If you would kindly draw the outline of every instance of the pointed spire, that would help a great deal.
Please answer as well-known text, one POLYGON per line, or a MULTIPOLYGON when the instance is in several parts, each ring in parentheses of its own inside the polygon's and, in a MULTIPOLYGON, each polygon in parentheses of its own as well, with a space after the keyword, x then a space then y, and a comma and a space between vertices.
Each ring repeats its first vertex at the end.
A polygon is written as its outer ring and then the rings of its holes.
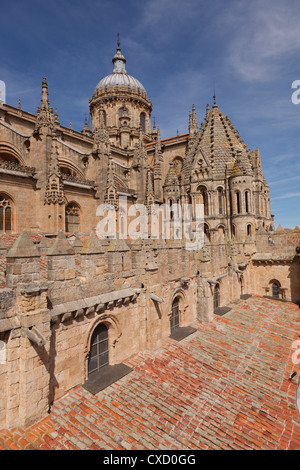
POLYGON ((153 182, 151 169, 150 171, 150 167, 147 171, 146 185, 145 204, 148 208, 149 207, 155 202, 154 193, 153 182))
POLYGON ((144 167, 148 166, 147 153, 144 142, 142 128, 140 128, 139 135, 139 141, 134 151, 132 163, 132 167, 135 168, 142 166, 144 167))
POLYGON ((47 108, 49 108, 48 91, 48 86, 46 77, 44 75, 42 83, 42 97, 41 101, 42 107, 47 108))
POLYGON ((36 122, 35 131, 41 131, 45 129, 45 131, 51 134, 54 128, 54 122, 53 109, 49 106, 48 91, 48 87, 46 78, 44 75, 42 83, 42 91, 41 106, 37 108, 37 115, 36 122))
POLYGON ((104 109, 102 103, 100 106, 99 123, 97 127, 95 128, 94 133, 93 135, 94 139, 93 151, 98 153, 102 155, 110 155, 111 151, 110 146, 110 141, 108 132, 106 128, 104 116, 104 109))
POLYGON ((118 206, 118 198, 117 191, 114 178, 114 163, 111 155, 110 154, 108 158, 107 177, 107 181, 105 194, 104 199, 105 203, 110 204, 112 204, 117 210, 118 206))
POLYGON ((54 119, 55 124, 59 124, 59 118, 57 108, 55 108, 54 119))
POLYGON ((170 162, 169 164, 169 168, 164 185, 165 186, 175 186, 173 185, 179 186, 179 182, 176 170, 176 168, 173 162, 170 162))
POLYGON ((197 124, 196 115, 195 106, 193 103, 192 112, 189 116, 189 133, 192 134, 196 133, 197 131, 197 124))
POLYGON ((208 103, 206 109, 206 120, 208 120, 210 112, 210 108, 208 103))
POLYGON ((160 134, 160 129, 158 125, 157 130, 157 137, 155 145, 154 160, 154 191, 156 198, 161 199, 162 195, 162 152, 160 134))
POLYGON ((91 132, 89 128, 87 120, 87 116, 85 114, 85 123, 83 128, 81 132, 82 134, 87 136, 91 136, 91 132))
POLYGON ((157 130, 157 135, 156 146, 158 151, 161 152, 161 139, 160 132, 160 128, 158 125, 157 130))

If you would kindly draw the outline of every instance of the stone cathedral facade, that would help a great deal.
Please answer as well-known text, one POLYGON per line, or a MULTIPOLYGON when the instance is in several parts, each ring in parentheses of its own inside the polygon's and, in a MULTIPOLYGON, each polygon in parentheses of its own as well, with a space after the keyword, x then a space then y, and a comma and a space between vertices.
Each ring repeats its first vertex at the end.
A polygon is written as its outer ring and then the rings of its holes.
POLYGON ((164 338, 171 336, 175 341, 193 332, 199 322, 213 322, 214 315, 225 314, 231 303, 246 295, 265 295, 285 301, 300 302, 300 265, 297 247, 298 233, 275 232, 270 206, 269 187, 263 175, 259 149, 249 150, 228 117, 222 113, 215 101, 205 109, 203 123, 198 123, 194 105, 190 111, 188 133, 161 140, 159 127, 151 126, 152 104, 143 85, 127 73, 125 58, 118 43, 111 74, 101 79, 94 91, 89 103, 92 126, 86 121, 81 132, 61 126, 57 110, 51 109, 46 78, 42 82, 42 97, 36 115, 0 102, 0 428, 28 425, 46 416, 55 400, 77 385, 87 386, 105 379, 108 370, 117 376, 127 372, 124 363, 131 355, 160 348, 164 338), (115 208, 117 232, 125 220, 119 197, 126 198, 127 209, 138 204, 147 207, 163 204, 170 208, 171 220, 175 207, 191 206, 194 222, 196 205, 201 204, 204 210, 204 244, 198 250, 187 250, 184 239, 152 238, 150 229, 148 238, 99 237, 97 208, 104 203, 115 208))

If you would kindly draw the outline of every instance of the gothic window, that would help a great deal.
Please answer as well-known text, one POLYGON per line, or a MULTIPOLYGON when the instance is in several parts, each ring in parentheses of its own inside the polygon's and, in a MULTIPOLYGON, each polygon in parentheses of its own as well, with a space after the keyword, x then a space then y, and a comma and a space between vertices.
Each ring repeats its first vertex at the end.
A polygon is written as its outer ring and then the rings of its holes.
POLYGON ((67 205, 65 215, 66 228, 66 232, 78 233, 79 231, 79 224, 80 220, 79 213, 79 208, 76 203, 71 203, 67 205))
POLYGON ((10 200, 7 196, 3 195, 0 194, 0 233, 11 233, 12 229, 12 204, 10 200))
POLYGON ((143 111, 140 115, 140 124, 143 132, 145 133, 146 131, 146 116, 144 112, 143 111))
POLYGON ((170 326, 171 334, 180 326, 180 322, 179 303, 179 299, 180 298, 176 297, 173 302, 172 305, 172 309, 170 321, 170 326))
POLYGON ((63 176, 64 175, 73 176, 77 176, 76 172, 72 169, 68 167, 64 166, 60 166, 60 170, 63 176))
POLYGON ((7 162, 16 164, 20 164, 20 161, 14 156, 9 153, 5 152, 0 152, 0 162, 7 162))
POLYGON ((91 341, 89 358, 88 365, 88 373, 90 374, 98 371, 109 364, 109 346, 108 329, 104 323, 100 323, 95 329, 92 335, 91 341))

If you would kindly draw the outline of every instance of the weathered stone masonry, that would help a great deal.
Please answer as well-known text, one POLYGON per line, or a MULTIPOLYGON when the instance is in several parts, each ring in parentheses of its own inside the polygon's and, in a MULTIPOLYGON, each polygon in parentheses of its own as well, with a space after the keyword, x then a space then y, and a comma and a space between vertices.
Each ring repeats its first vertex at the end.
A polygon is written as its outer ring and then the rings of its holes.
MULTIPOLYGON (((173 299, 178 297, 180 305, 180 327, 191 325, 198 321, 203 322, 212 321, 214 314, 214 290, 216 283, 220 284, 220 306, 237 300, 241 294, 253 293, 268 294, 256 280, 258 271, 264 270, 263 279, 274 275, 267 267, 267 254, 255 252, 253 244, 206 244, 202 250, 185 250, 179 242, 140 240, 99 240, 93 232, 83 243, 78 236, 71 244, 61 231, 54 241, 40 237, 41 242, 35 243, 25 231, 6 253, 6 287, 1 290, 0 338, 6 346, 6 359, 0 366, 0 382, 1 398, 0 427, 12 427, 18 425, 28 425, 47 415, 53 401, 88 378, 87 366, 92 332, 101 321, 108 327, 110 364, 118 364, 139 352, 155 350, 160 347, 162 339, 170 335, 170 318, 173 299)), ((295 274, 290 286, 284 294, 287 299, 299 300, 299 277, 300 269, 299 256, 295 255, 294 247, 290 247, 290 258, 287 252, 276 264, 278 277, 282 276, 283 287, 287 286, 287 269, 295 274)), ((260 239, 257 245, 265 243, 260 239)))
MULTIPOLYGON (((190 114, 188 133, 161 140, 159 127, 151 126, 152 105, 142 84, 125 71, 125 60, 118 43, 113 72, 98 83, 89 104, 93 130, 89 130, 87 119, 81 132, 62 126, 49 102, 47 80, 43 77, 41 104, 34 115, 0 101, 0 428, 27 426, 46 416, 54 401, 79 384, 84 384, 90 377, 89 363, 105 355, 106 361, 97 365, 97 373, 101 374, 104 366, 120 365, 135 354, 152 351, 161 347, 164 338, 185 334, 199 322, 211 322, 242 295, 255 294, 300 303, 299 230, 292 236, 278 229, 274 234, 274 221, 271 213, 269 187, 263 175, 259 150, 249 150, 230 120, 219 109, 215 101, 211 108, 207 105, 205 117, 198 129, 195 106, 190 114), (125 217, 124 208, 119 206, 119 196, 126 196, 128 210, 135 204, 142 204, 148 209, 152 204, 183 207, 188 203, 192 209, 194 231, 196 207, 200 203, 204 208, 204 246, 199 250, 187 250, 184 240, 164 240, 146 239, 100 239, 96 236, 97 208, 101 203, 111 203, 116 210, 116 224, 118 229, 125 217)), ((171 234, 175 230, 171 220, 171 234)))

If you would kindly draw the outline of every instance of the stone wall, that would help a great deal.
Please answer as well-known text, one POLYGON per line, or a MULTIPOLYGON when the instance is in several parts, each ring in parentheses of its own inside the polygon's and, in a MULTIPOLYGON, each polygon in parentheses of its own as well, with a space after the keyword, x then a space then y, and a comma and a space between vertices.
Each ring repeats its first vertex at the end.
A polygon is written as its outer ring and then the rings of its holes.
POLYGON ((286 298, 295 301, 300 299, 300 269, 299 256, 295 256, 295 246, 282 249, 283 238, 275 238, 281 242, 270 245, 266 234, 256 241, 261 251, 270 248, 270 252, 258 251, 254 242, 240 243, 225 239, 205 244, 201 250, 187 250, 181 241, 147 240, 99 240, 94 232, 84 237, 73 237, 69 241, 61 231, 54 240, 39 236, 30 236, 25 232, 8 247, 8 239, 2 247, 2 274, 5 287, 0 290, 0 344, 5 349, 5 354, 1 353, 0 374, 0 427, 26 426, 46 416, 53 402, 74 387, 85 382, 88 377, 88 362, 92 334, 98 323, 103 323, 108 327, 109 347, 109 361, 111 365, 123 362, 135 354, 158 349, 164 338, 170 337, 170 321, 173 300, 177 298, 179 302, 180 327, 190 326, 198 322, 208 322, 214 319, 214 291, 219 286, 219 306, 223 307, 239 300, 242 294, 268 295, 265 287, 273 279, 277 279, 286 290, 286 298))

